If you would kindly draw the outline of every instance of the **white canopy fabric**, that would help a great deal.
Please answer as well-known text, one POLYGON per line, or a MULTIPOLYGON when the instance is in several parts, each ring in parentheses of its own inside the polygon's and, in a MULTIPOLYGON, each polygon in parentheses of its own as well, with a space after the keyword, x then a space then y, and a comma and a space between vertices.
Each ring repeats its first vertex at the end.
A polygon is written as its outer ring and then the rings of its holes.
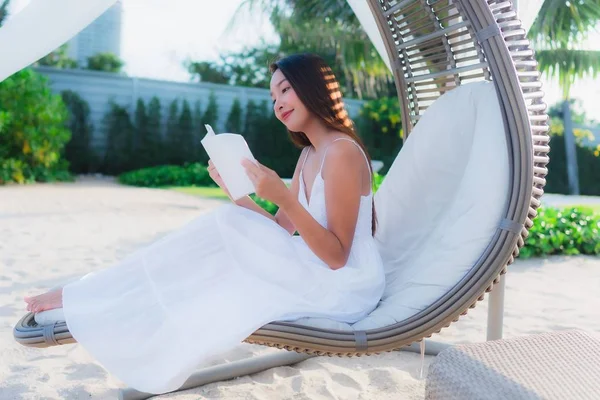
POLYGON ((0 64, 0 82, 11 75, 43 57, 65 43, 92 22, 114 4, 118 0, 32 0, 25 8, 7 21, 0 29, 0 53, 2 57, 0 64))
MULTIPOLYGON (((43 57, 63 44, 92 22, 114 4, 118 0, 32 0, 24 9, 6 22, 0 29, 0 53, 2 57, 0 64, 0 81, 43 57)), ((373 16, 366 0, 347 0, 379 53, 389 68, 390 62, 382 39, 373 16)), ((529 0, 520 2, 520 13, 524 25, 528 30, 544 0, 529 0)))
POLYGON ((382 59, 391 71, 391 63, 386 50, 383 39, 377 26, 375 18, 368 4, 367 0, 347 0, 348 3, 364 29, 382 59))

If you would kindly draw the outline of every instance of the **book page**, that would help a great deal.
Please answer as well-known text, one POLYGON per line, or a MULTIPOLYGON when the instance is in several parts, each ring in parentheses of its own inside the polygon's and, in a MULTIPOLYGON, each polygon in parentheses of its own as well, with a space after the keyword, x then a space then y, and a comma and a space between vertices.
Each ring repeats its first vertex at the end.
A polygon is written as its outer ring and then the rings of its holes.
POLYGON ((245 158, 256 161, 250 150, 246 141, 241 135, 230 133, 223 133, 216 135, 209 125, 205 125, 207 129, 208 133, 201 142, 207 152, 209 157, 214 164, 230 194, 233 200, 237 200, 255 191, 254 185, 246 173, 245 168, 241 165, 241 161, 245 158))

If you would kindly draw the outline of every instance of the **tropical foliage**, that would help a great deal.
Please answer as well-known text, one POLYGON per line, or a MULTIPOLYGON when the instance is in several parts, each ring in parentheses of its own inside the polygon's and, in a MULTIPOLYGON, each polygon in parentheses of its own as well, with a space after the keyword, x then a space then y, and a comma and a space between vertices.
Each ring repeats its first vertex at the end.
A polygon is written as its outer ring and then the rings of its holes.
POLYGON ((538 215, 535 220, 525 244, 520 253, 520 258, 528 258, 534 256, 544 256, 556 254, 573 255, 583 254, 594 255, 600 255, 600 215, 587 207, 570 207, 565 209, 549 208, 542 208, 538 210, 538 215))
POLYGON ((72 136, 66 126, 69 115, 60 95, 52 94, 47 78, 29 69, 23 69, 0 83, 0 184, 10 182, 24 183, 38 181, 49 181, 69 178, 67 164, 62 157, 65 146, 72 136))

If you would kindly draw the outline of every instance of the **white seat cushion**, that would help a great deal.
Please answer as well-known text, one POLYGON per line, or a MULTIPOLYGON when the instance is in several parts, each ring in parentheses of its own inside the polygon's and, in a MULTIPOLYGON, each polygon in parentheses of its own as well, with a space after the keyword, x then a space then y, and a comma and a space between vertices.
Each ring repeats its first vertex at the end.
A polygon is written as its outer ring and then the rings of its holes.
POLYGON ((53 310, 44 311, 35 314, 34 317, 35 322, 39 325, 43 325, 52 324, 61 321, 65 321, 64 313, 62 308, 52 309, 53 310))

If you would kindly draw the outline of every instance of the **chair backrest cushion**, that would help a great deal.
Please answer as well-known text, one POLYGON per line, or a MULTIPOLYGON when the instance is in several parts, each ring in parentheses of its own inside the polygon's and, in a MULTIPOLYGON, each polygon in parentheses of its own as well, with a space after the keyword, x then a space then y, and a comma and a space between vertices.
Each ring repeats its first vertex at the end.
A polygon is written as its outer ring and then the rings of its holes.
POLYGON ((376 238, 386 269, 386 290, 378 307, 364 320, 354 324, 354 329, 367 329, 380 327, 404 320, 429 306, 456 285, 471 269, 490 242, 500 223, 501 215, 507 201, 510 172, 505 129, 494 85, 485 81, 462 85, 444 94, 429 107, 416 125, 390 169, 375 196, 375 205, 379 223, 376 238))

